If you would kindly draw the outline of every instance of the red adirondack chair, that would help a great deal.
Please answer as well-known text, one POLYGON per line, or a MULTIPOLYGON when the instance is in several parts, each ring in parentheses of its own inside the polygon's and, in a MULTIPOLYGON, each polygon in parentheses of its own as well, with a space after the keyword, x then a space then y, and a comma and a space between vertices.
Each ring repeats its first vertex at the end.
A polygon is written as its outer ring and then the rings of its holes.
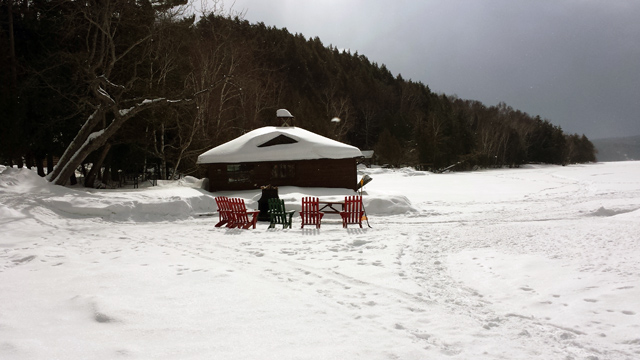
POLYGON ((362 196, 346 196, 345 199, 345 203, 343 209, 340 213, 343 223, 343 227, 346 228, 348 224, 358 224, 362 229, 362 222, 364 215, 364 209, 362 201, 362 196))
POLYGON ((216 203, 218 208, 219 222, 215 224, 215 227, 220 227, 225 224, 228 225, 233 220, 233 215, 228 197, 220 196, 215 198, 216 203))
POLYGON ((231 205, 232 213, 232 219, 227 227, 236 228, 248 229, 251 227, 256 228, 257 218, 260 211, 251 211, 247 210, 244 199, 238 198, 230 198, 229 201, 231 205))
POLYGON ((300 227, 302 228, 306 225, 316 225, 316 228, 320 228, 321 220, 325 213, 319 211, 319 199, 316 197, 303 197, 302 202, 302 209, 300 212, 302 226, 300 227))

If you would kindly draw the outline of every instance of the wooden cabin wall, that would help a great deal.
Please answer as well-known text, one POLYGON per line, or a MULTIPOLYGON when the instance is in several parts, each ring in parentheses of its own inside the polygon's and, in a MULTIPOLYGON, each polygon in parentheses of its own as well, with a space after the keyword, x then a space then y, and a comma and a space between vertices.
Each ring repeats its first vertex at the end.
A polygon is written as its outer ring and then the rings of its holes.
POLYGON ((285 186, 340 188, 356 189, 357 183, 356 159, 329 159, 286 161, 262 162, 234 164, 219 163, 213 164, 208 164, 209 191, 242 190, 257 189, 264 185, 285 186), (295 166, 295 176, 288 178, 274 178, 272 173, 275 165, 280 166, 295 166), (247 181, 229 181, 229 178, 237 177, 238 173, 233 174, 227 171, 229 165, 238 165, 243 169, 241 177, 247 181))

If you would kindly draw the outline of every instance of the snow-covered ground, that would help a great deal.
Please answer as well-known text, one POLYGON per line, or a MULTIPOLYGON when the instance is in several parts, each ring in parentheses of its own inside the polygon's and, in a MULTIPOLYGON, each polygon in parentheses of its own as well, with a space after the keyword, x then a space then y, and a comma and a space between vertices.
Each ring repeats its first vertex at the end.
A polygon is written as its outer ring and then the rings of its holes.
MULTIPOLYGON (((410 170, 360 169, 360 175, 369 174, 374 180, 365 187, 365 204, 372 227, 343 229, 336 215, 327 215, 321 229, 299 227, 299 217, 291 230, 271 229, 261 222, 255 230, 216 228, 214 195, 199 189, 195 179, 138 189, 90 190, 52 186, 29 170, 0 168, 0 359, 498 359, 640 359, 640 161, 567 166, 529 166, 522 168, 438 175, 410 170)), ((351 191, 281 187, 280 194, 290 208, 299 210, 301 197, 308 194, 338 200, 351 191)), ((258 190, 227 194, 245 198, 249 207, 257 208, 258 190)))

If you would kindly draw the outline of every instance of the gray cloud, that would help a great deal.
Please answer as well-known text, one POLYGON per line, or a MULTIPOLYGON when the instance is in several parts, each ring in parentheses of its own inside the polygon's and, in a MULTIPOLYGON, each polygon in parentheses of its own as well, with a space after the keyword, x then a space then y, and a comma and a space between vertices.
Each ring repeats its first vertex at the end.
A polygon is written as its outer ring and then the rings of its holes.
POLYGON ((433 91, 481 101, 488 106, 503 101, 515 108, 547 119, 570 133, 586 134, 589 138, 640 135, 640 2, 633 0, 600 1, 596 0, 431 0, 425 1, 335 0, 315 1, 276 0, 235 0, 234 10, 246 10, 245 18, 253 23, 260 22, 310 37, 318 36, 324 44, 346 49, 365 55, 372 61, 386 65, 392 73, 427 84, 433 91))

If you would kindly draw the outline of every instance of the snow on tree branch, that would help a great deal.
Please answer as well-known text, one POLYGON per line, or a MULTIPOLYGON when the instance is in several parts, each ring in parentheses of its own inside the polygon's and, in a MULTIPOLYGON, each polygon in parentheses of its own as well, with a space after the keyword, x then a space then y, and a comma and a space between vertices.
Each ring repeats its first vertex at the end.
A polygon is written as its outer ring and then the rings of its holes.
POLYGON ((114 99, 110 96, 108 92, 101 87, 98 87, 97 92, 101 97, 108 99, 108 101, 114 104, 116 103, 114 99))

